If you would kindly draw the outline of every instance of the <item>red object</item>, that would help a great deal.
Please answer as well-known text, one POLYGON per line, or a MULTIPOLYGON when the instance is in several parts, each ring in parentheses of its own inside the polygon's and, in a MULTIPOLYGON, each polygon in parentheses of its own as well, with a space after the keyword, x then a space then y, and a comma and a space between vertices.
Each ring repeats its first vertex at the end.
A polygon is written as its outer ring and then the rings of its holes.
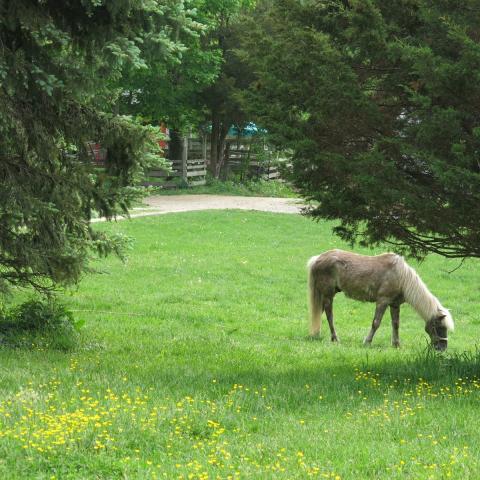
POLYGON ((92 154, 94 163, 99 165, 103 165, 105 161, 107 152, 106 153, 106 149, 102 148, 101 144, 97 142, 89 142, 88 145, 92 154))
POLYGON ((163 121, 160 124, 160 131, 167 137, 164 139, 159 141, 158 143, 160 147, 160 148, 164 149, 167 148, 168 143, 169 139, 169 130, 163 121))

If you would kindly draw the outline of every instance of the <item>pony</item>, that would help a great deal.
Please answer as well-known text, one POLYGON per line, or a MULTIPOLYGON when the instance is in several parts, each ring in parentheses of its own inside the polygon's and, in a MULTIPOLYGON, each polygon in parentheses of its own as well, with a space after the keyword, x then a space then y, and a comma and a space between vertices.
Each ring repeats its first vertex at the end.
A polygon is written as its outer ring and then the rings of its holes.
POLYGON ((347 297, 358 300, 377 303, 371 328, 363 343, 369 345, 381 323, 385 311, 389 306, 392 323, 392 346, 400 347, 399 331, 400 315, 400 305, 406 302, 411 305, 425 322, 425 330, 430 337, 432 345, 436 350, 444 351, 448 344, 447 332, 454 330, 454 322, 449 312, 429 290, 412 267, 407 264, 403 257, 393 253, 387 253, 375 256, 367 256, 341 250, 335 249, 310 258, 307 265, 308 273, 308 286, 311 327, 310 333, 312 337, 318 337, 320 333, 322 313, 325 311, 331 334, 331 340, 337 343, 338 337, 334 326, 333 311, 333 300, 336 293, 343 291, 347 297))

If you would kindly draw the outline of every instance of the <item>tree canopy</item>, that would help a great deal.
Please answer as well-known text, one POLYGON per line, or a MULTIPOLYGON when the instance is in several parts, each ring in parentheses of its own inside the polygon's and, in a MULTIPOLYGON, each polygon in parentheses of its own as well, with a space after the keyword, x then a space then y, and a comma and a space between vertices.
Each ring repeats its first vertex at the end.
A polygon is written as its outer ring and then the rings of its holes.
MULTIPOLYGON (((157 51, 150 52, 150 61, 144 68, 126 68, 118 83, 123 92, 120 108, 122 112, 138 115, 147 121, 157 123, 163 120, 170 127, 172 138, 176 138, 178 132, 199 128, 205 131, 211 127, 211 143, 210 170, 213 175, 218 176, 224 162, 225 139, 229 129, 233 124, 242 125, 247 120, 237 97, 238 91, 247 87, 251 79, 251 74, 245 63, 240 61, 238 56, 234 54, 234 49, 239 47, 241 37, 246 33, 242 26, 242 14, 250 13, 255 4, 255 0, 192 0, 189 4, 193 22, 188 28, 176 26, 174 36, 182 44, 178 56, 172 57, 170 62, 155 58, 157 51)), ((172 141, 170 145, 171 154, 175 149, 172 141)))
MULTIPOLYGON (((117 82, 117 86, 122 92, 120 99, 120 108, 122 112, 139 116, 145 121, 156 123, 163 121, 176 130, 186 129, 203 121, 204 105, 201 96, 203 89, 213 83, 220 67, 221 55, 216 45, 210 41, 209 34, 215 27, 215 23, 208 11, 211 1, 191 1, 187 12, 183 9, 184 21, 174 23, 172 34, 175 41, 175 54, 165 58, 164 52, 156 48, 148 50, 148 63, 141 68, 137 68, 133 65, 127 65, 117 82)), ((182 9, 181 4, 177 2, 177 8, 182 9)))
POLYGON ((127 210, 137 193, 133 185, 137 175, 156 158, 156 132, 135 122, 131 118, 115 114, 120 89, 111 89, 125 68, 145 68, 152 50, 158 62, 172 63, 184 48, 175 34, 176 28, 195 30, 195 21, 183 2, 151 0, 147 1, 111 0, 57 1, 0 0, 0 286, 29 285, 45 291, 55 285, 76 282, 87 267, 90 254, 120 250, 121 241, 91 228, 89 222, 93 215, 112 217, 127 210), (88 141, 101 141, 108 151, 105 169, 98 169, 92 163, 87 146, 88 141))
POLYGON ((251 25, 252 35, 244 40, 243 55, 258 75, 247 98, 251 110, 279 144, 293 150, 293 181, 304 197, 315 202, 309 214, 314 217, 340 220, 335 232, 346 240, 371 245, 388 242, 400 250, 418 257, 434 252, 450 257, 480 257, 480 223, 477 216, 480 196, 480 2, 473 0, 459 3, 446 0, 357 1, 351 0, 281 0, 262 2, 251 25))

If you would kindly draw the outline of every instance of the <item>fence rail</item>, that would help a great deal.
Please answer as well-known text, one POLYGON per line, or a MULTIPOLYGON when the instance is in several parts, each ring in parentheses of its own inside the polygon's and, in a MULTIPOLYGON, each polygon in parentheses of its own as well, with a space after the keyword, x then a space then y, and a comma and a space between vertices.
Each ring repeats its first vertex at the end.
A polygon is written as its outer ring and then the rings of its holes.
POLYGON ((229 170, 237 174, 251 178, 260 178, 266 180, 275 180, 280 178, 280 171, 277 165, 270 161, 266 160, 260 161, 258 153, 251 151, 248 147, 242 146, 237 147, 231 144, 228 153, 228 162, 229 170))
POLYGON ((164 188, 173 188, 178 186, 182 179, 190 185, 193 186, 205 185, 206 168, 206 161, 203 159, 188 159, 185 166, 184 161, 180 160, 170 160, 170 164, 171 170, 159 169, 151 170, 147 175, 147 180, 142 184, 146 186, 158 186, 164 188))
POLYGON ((281 175, 278 166, 263 162, 259 162, 255 160, 249 162, 246 165, 242 162, 234 159, 230 159, 229 164, 229 168, 233 173, 238 174, 245 177, 261 179, 266 180, 275 180, 279 179, 281 175))

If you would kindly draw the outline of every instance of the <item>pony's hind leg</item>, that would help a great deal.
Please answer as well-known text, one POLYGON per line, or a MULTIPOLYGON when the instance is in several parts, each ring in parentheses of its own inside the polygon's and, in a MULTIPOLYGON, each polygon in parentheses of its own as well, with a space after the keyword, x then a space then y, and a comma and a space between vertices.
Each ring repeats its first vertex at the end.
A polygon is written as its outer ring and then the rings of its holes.
POLYGON ((310 292, 310 316, 311 318, 310 335, 311 338, 319 338, 320 334, 321 326, 321 319, 323 312, 324 307, 323 302, 322 295, 316 290, 312 289, 310 292))
POLYGON ((310 338, 319 338, 320 335, 322 315, 324 307, 323 300, 323 292, 318 287, 319 280, 316 273, 309 263, 308 284, 308 288, 309 308, 311 325, 310 328, 310 338))
POLYGON ((329 298, 325 300, 324 305, 325 311, 329 326, 331 334, 331 341, 334 342, 338 342, 339 339, 335 330, 333 316, 333 298, 329 298))
POLYGON ((390 311, 392 323, 392 346, 397 348, 400 347, 399 333, 400 311, 400 306, 398 305, 391 305, 390 307, 390 311))
POLYGON ((388 303, 377 303, 374 317, 371 329, 364 341, 366 345, 371 343, 375 334, 381 323, 384 314, 388 306, 388 303))

